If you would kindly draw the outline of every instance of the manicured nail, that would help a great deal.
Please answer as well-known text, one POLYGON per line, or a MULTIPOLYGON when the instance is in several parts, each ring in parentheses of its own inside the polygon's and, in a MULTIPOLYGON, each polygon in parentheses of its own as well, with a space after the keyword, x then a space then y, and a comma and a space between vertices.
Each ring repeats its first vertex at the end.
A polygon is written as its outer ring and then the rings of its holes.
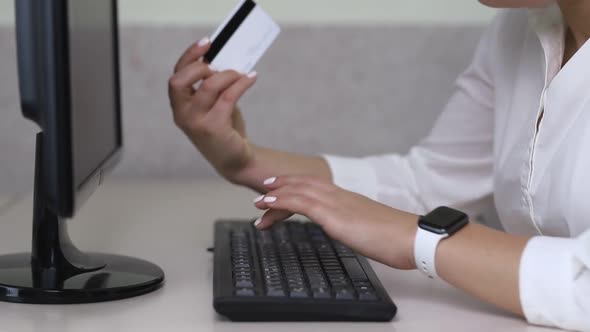
POLYGON ((272 177, 270 178, 269 178, 264 181, 264 185, 269 185, 274 183, 275 182, 277 178, 276 177, 272 177))
POLYGON ((264 197, 263 201, 266 203, 272 203, 277 201, 277 197, 267 196, 265 197, 264 197))
POLYGON ((256 71, 253 71, 249 73, 248 72, 247 77, 251 79, 257 77, 257 75, 258 75, 256 71))
POLYGON ((257 226, 261 223, 262 219, 263 218, 259 218, 254 222, 254 226, 257 226))
POLYGON ((202 38, 202 39, 198 41, 197 45, 200 47, 202 47, 207 45, 211 42, 210 41, 209 37, 206 37, 202 38))
POLYGON ((265 195, 262 195, 254 199, 254 203, 256 203, 262 201, 264 199, 265 195))

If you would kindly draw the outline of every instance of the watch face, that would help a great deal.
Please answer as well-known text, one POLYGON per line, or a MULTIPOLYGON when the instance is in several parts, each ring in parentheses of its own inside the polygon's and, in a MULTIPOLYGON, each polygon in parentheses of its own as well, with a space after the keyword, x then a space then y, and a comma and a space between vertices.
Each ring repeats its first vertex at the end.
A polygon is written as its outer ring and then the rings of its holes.
POLYGON ((447 234, 451 235, 460 229, 468 223, 468 217, 465 213, 446 207, 439 207, 427 215, 420 218, 419 227, 434 233, 441 234, 447 234))

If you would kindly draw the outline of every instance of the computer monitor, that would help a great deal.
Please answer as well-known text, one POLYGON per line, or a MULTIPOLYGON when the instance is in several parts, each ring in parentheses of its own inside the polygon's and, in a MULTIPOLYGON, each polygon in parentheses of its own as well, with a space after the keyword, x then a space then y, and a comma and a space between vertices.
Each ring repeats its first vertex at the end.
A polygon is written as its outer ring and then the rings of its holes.
POLYGON ((109 0, 47 1, 17 0, 15 4, 21 101, 24 116, 36 122, 43 131, 43 147, 46 152, 43 162, 47 183, 44 189, 50 208, 60 216, 70 217, 100 183, 101 176, 118 161, 122 146, 116 18, 114 2, 109 0))
POLYGON ((79 251, 70 241, 65 222, 65 218, 71 218, 102 182, 105 174, 114 167, 120 158, 123 144, 122 135, 119 71, 117 0, 15 0, 19 83, 23 116, 39 124, 41 132, 37 134, 36 148, 33 231, 32 253, 0 256, 0 301, 35 303, 75 303, 105 301, 143 294, 157 289, 163 284, 164 274, 159 267, 149 262, 129 257, 104 254, 86 254, 79 251))

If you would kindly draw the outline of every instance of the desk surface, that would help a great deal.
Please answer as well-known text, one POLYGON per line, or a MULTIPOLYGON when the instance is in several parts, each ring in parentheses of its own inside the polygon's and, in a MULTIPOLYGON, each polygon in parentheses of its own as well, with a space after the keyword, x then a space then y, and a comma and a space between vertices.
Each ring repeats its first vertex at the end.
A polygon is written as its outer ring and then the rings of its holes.
MULTIPOLYGON (((205 249, 212 245, 213 221, 220 217, 256 217, 260 213, 252 207, 253 193, 218 181, 206 182, 175 181, 119 182, 112 181, 99 189, 70 224, 71 237, 80 249, 122 254, 144 258, 159 264, 166 272, 166 285, 157 292, 139 297, 107 303, 51 306, 0 303, 0 331, 211 331, 274 332, 286 328, 294 332, 318 329, 341 332, 362 330, 366 332, 421 331, 548 331, 546 329, 529 326, 522 320, 511 316, 465 295, 441 282, 428 280, 415 271, 399 271, 374 263, 374 268, 399 309, 398 314, 392 323, 232 323, 217 315, 212 308, 212 256, 205 249)), ((6 212, 0 215, 0 254, 29 250, 32 201, 30 197, 15 204, 6 212)))

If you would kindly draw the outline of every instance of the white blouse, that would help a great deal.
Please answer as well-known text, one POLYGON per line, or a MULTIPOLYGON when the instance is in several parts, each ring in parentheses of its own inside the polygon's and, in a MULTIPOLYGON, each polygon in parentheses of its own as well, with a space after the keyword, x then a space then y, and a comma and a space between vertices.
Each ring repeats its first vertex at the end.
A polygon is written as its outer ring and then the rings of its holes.
POLYGON ((428 136, 404 156, 394 154, 368 157, 360 159, 326 156, 336 184, 396 208, 422 214, 442 204, 462 208, 492 195, 503 226, 509 233, 535 236, 528 243, 521 259, 519 279, 521 303, 527 320, 531 323, 590 332, 590 41, 585 44, 561 69, 565 40, 565 25, 558 7, 552 4, 549 8, 505 10, 498 15, 481 40, 471 65, 457 80, 457 89, 428 136))

